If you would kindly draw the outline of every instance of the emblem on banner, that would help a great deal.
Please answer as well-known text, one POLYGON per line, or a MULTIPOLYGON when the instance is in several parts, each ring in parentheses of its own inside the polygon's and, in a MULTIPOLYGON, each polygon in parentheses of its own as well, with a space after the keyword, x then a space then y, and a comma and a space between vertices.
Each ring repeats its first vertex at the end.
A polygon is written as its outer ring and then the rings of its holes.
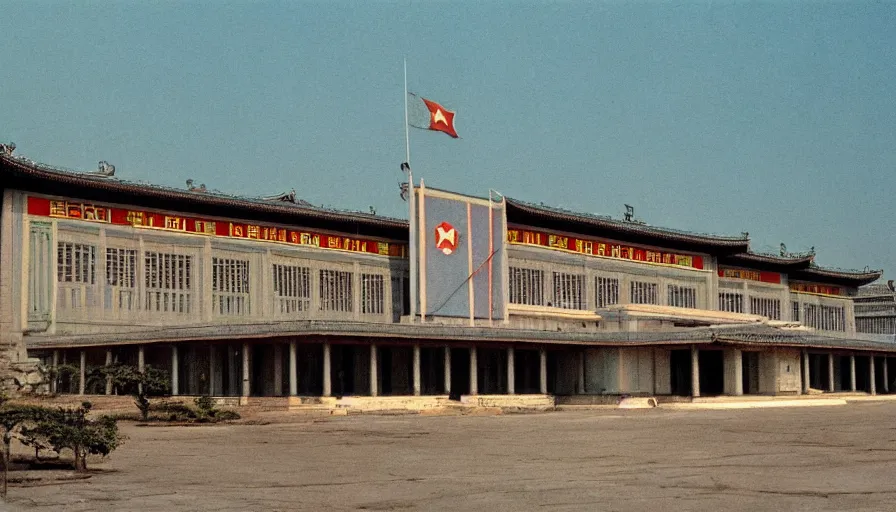
POLYGON ((435 228, 436 242, 436 247, 446 255, 452 254, 457 248, 459 240, 459 235, 457 231, 453 226, 446 222, 443 222, 435 228))

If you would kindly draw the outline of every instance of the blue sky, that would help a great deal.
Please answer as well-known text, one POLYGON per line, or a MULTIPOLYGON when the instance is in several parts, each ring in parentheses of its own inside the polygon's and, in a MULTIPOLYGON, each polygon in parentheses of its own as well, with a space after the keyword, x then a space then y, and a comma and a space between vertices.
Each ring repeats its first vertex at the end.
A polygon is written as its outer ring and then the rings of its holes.
POLYGON ((438 132, 411 131, 411 159, 415 174, 429 185, 484 196, 490 187, 512 197, 582 211, 621 216, 624 202, 635 206, 636 216, 653 225, 727 234, 749 231, 755 250, 775 250, 782 241, 792 251, 816 247, 818 264, 852 268, 882 268, 896 276, 892 197, 896 188, 896 3, 890 2, 482 2, 0 2, 0 140, 16 142, 19 153, 41 162, 87 170, 108 159, 122 178, 182 187, 187 178, 225 192, 252 195, 271 194, 292 188, 312 203, 406 217, 406 207, 397 194, 404 148, 402 58, 408 59, 410 89, 457 111, 458 141, 438 132))

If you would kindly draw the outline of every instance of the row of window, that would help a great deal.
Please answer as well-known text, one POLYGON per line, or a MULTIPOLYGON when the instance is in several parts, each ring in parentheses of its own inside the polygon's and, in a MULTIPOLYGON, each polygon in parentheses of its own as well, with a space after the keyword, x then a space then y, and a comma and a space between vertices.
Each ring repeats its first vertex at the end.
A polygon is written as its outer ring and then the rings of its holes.
MULTIPOLYGON (((846 321, 845 308, 841 306, 830 306, 810 304, 803 304, 802 317, 802 323, 808 327, 822 330, 842 332, 846 330, 846 321)), ((798 311, 799 303, 795 302, 793 304, 794 310, 798 311)), ((794 320, 799 320, 799 318, 794 318, 794 320)))
MULTIPOLYGON (((194 310, 194 256, 164 253, 147 251, 143 253, 143 311, 188 314, 194 310)), ((57 279, 59 283, 58 306, 63 309, 75 309, 97 305, 96 285, 100 284, 96 268, 97 248, 87 244, 60 242, 57 249, 57 279)), ((249 315, 251 309, 250 292, 251 269, 249 260, 213 257, 211 270, 212 310, 216 315, 235 316, 249 315)), ((137 293, 138 251, 130 249, 107 248, 103 303, 105 308, 125 311, 138 309, 137 293)), ((310 268, 290 265, 274 264, 272 270, 275 313, 292 314, 310 311, 312 299, 312 272, 310 268)), ((353 290, 354 273, 346 271, 323 269, 318 273, 319 311, 352 313, 355 309, 353 290)), ((383 275, 365 273, 360 276, 361 293, 360 313, 370 315, 385 314, 385 283, 383 275)))
MULTIPOLYGON (((545 291, 545 271, 526 268, 511 267, 509 271, 510 281, 509 285, 510 302, 514 304, 542 306, 546 305, 568 309, 587 309, 585 275, 560 272, 552 272, 552 293, 546 302, 545 291)), ((620 303, 620 283, 619 278, 595 277, 595 307, 601 308, 620 303)), ((629 294, 630 302, 634 304, 659 304, 658 284, 654 283, 634 281, 630 283, 629 294)), ((675 285, 669 285, 667 289, 667 305, 679 307, 697 308, 697 288, 675 285)))
POLYGON ((891 335, 896 334, 896 320, 892 317, 856 317, 856 332, 876 334, 886 334, 891 335))

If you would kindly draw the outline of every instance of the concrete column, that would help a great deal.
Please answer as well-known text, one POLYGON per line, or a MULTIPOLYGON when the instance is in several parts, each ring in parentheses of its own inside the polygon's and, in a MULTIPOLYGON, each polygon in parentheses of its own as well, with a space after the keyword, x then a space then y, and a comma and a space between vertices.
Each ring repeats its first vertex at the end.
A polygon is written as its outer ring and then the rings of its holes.
POLYGON ((172 396, 177 396, 179 393, 179 372, 178 349, 177 345, 171 345, 171 392, 172 396))
POLYGON ((882 356, 883 360, 882 370, 883 378, 883 393, 889 393, 889 381, 888 376, 887 357, 886 355, 882 356))
POLYGON ((448 345, 444 349, 444 382, 445 394, 451 395, 451 349, 448 345))
POLYGON ((539 353, 540 357, 540 390, 539 388, 541 394, 547 394, 547 357, 546 350, 542 348, 539 353))
MULTIPOLYGON (((138 345, 138 371, 142 373, 145 371, 145 347, 142 345, 138 345)), ((138 390, 142 393, 142 384, 138 384, 138 390)))
POLYGON ((808 394, 810 388, 811 378, 810 374, 809 355, 807 351, 803 349, 802 356, 802 364, 803 368, 802 377, 802 388, 803 394, 808 394))
MULTIPOLYGON (((105 388, 105 395, 112 395, 112 380, 111 375, 107 375, 106 379, 105 388)), ((113 359, 112 349, 106 349, 106 356, 105 365, 108 367, 112 365, 113 359)))
POLYGON ((323 343, 323 396, 328 397, 332 395, 331 384, 331 371, 330 348, 330 343, 323 343))
POLYGON ((869 356, 869 375, 870 387, 869 387, 871 396, 876 394, 876 380, 874 360, 875 358, 873 354, 869 356))
POLYGON ((242 345, 242 384, 241 397, 249 397, 251 391, 250 372, 250 348, 248 342, 244 342, 242 345))
POLYGON ((282 345, 278 344, 274 344, 274 358, 273 371, 274 375, 273 390, 275 396, 282 396, 283 392, 282 363, 282 345))
POLYGON ((827 359, 828 361, 828 392, 834 392, 835 388, 834 369, 834 355, 830 352, 827 359))
POLYGON ((514 347, 507 348, 507 392, 511 395, 515 394, 515 358, 514 347))
POLYGON ((86 351, 81 349, 80 354, 80 360, 79 383, 79 395, 85 395, 86 375, 86 351))
POLYGON ((217 396, 217 388, 216 386, 217 378, 216 374, 217 370, 217 366, 215 345, 211 344, 209 346, 209 396, 217 396))
POLYGON ((375 397, 378 395, 378 352, 377 345, 372 343, 370 346, 369 383, 370 391, 370 396, 375 397))
POLYGON ((478 374, 477 351, 475 345, 470 348, 470 369, 469 376, 470 380, 469 384, 470 394, 473 395, 478 395, 478 374))
POLYGON ((700 397, 700 383, 699 360, 699 351, 696 345, 692 345, 691 348, 692 376, 691 375, 692 383, 692 397, 695 398, 700 397))
POLYGON ((738 349, 732 349, 732 353, 734 374, 733 378, 734 378, 733 388, 735 396, 741 396, 744 394, 743 385, 743 360, 742 351, 738 349))
POLYGON ((586 354, 584 348, 579 354, 578 360, 577 385, 577 393, 581 395, 586 393, 585 385, 587 380, 586 371, 586 354))
POLYGON ((289 390, 290 396, 297 396, 298 392, 297 385, 297 350, 296 343, 293 339, 289 344, 289 390))
POLYGON ((59 363, 59 350, 54 350, 52 354, 52 366, 54 370, 55 370, 53 374, 54 376, 50 384, 52 393, 57 394, 58 371, 59 363))
POLYGON ((414 344, 413 349, 413 394, 417 396, 421 395, 421 369, 420 344, 414 344))
POLYGON ((855 356, 851 354, 849 357, 850 373, 850 391, 856 392, 856 373, 855 356))

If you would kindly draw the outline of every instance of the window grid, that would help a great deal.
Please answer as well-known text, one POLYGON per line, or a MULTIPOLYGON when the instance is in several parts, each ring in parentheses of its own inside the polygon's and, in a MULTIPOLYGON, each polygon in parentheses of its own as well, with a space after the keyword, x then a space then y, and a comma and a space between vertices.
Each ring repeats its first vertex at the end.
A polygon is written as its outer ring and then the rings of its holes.
POLYGON ((658 304, 657 284, 653 283, 635 281, 630 283, 631 300, 629 301, 633 304, 658 304))
POLYGON ((892 317, 869 317, 861 318, 856 318, 856 332, 876 334, 887 334, 889 335, 896 334, 896 320, 892 317))
POLYGON ((585 275, 554 272, 553 277, 554 300, 553 306, 558 308, 582 310, 585 309, 585 275))
POLYGON ((596 307, 600 308, 614 305, 619 303, 619 280, 616 278, 597 277, 595 281, 596 299, 596 307))
POLYGON ((95 287, 97 278, 96 273, 96 247, 92 245, 68 242, 58 242, 57 247, 57 280, 59 284, 57 299, 57 306, 61 309, 78 309, 91 306, 96 306, 97 293, 95 287))
POLYGON ((132 310, 137 308, 136 284, 137 264, 137 251, 128 249, 106 248, 106 275, 105 308, 119 310, 132 310))
POLYGON ((744 299, 743 294, 732 292, 719 292, 719 310, 727 312, 740 313, 744 313, 744 299))
POLYGON ((781 315, 780 300, 776 299, 756 297, 751 297, 750 300, 751 310, 751 314, 764 316, 772 320, 781 320, 781 315))
POLYGON ((306 312, 310 310, 311 296, 311 272, 309 268, 289 265, 273 264, 274 310, 280 314, 292 314, 300 312, 306 312))
POLYGON ((845 308, 841 306, 830 306, 806 304, 804 308, 805 322, 806 326, 820 330, 835 331, 845 331, 846 324, 845 317, 845 308))
POLYGON ((544 272, 540 270, 524 268, 510 267, 509 272, 510 287, 509 285, 510 303, 517 304, 539 306, 544 306, 544 272))
POLYGON ((800 303, 796 301, 792 301, 792 314, 791 321, 795 321, 796 322, 800 321, 800 303))
POLYGON ((144 257, 145 291, 145 302, 144 306, 147 311, 164 312, 187 314, 191 312, 192 300, 192 279, 193 257, 188 255, 151 252, 146 252, 144 257))
POLYGON ((670 306, 696 309, 697 305, 696 296, 696 288, 673 285, 668 285, 668 305, 670 306))
POLYGON ((352 273, 347 271, 327 270, 320 270, 320 280, 319 284, 320 298, 320 311, 346 312, 353 312, 352 285, 352 273))
POLYGON ((63 242, 59 242, 58 247, 58 264, 57 269, 59 282, 76 283, 87 284, 92 285, 96 283, 96 247, 92 245, 63 242))
POLYGON ((229 316, 247 315, 249 311, 249 261, 229 258, 223 258, 213 257, 212 262, 212 310, 215 314, 229 316))
POLYGON ((361 313, 365 314, 380 315, 384 314, 384 276, 377 274, 361 274, 361 313))

